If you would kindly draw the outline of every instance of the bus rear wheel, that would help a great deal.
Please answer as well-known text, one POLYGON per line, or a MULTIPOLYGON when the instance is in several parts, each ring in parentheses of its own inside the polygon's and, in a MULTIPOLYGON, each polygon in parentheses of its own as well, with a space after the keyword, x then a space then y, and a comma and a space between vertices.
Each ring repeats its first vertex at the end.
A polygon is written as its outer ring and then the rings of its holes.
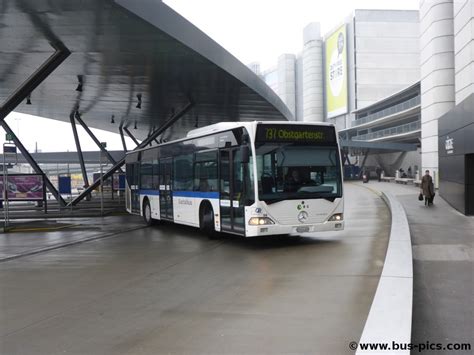
POLYGON ((217 239, 219 236, 215 229, 214 213, 212 208, 209 204, 205 204, 201 206, 200 217, 200 230, 206 234, 207 234, 210 239, 217 239))
POLYGON ((149 226, 154 224, 154 221, 151 215, 151 208, 150 203, 148 199, 146 199, 143 204, 143 217, 146 224, 149 225, 149 226))

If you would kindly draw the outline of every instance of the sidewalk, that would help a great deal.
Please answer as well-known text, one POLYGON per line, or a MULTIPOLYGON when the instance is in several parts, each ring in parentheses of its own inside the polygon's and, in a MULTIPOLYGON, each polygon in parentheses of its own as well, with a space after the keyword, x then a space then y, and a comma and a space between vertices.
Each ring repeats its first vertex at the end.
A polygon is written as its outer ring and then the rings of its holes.
POLYGON ((404 185, 393 183, 370 181, 366 186, 373 189, 393 193, 405 208, 410 226, 413 250, 414 266, 414 292, 412 338, 412 343, 438 343, 459 342, 470 343, 473 347, 474 331, 474 316, 473 312, 474 286, 474 258, 473 251, 474 229, 474 217, 466 217, 454 209, 437 194, 433 206, 425 207, 423 202, 418 201, 419 188, 412 185, 404 185))

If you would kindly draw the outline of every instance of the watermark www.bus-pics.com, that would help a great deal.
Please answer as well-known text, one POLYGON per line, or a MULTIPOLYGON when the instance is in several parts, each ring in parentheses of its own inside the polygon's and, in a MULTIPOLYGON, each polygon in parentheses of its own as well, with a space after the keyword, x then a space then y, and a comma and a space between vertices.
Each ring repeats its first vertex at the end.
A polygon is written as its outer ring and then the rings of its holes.
POLYGON ((471 351, 472 347, 471 343, 437 343, 428 341, 424 343, 398 343, 393 341, 390 343, 359 343, 355 341, 351 341, 349 344, 349 348, 352 350, 369 350, 388 351, 409 350, 413 352, 438 351, 471 351))

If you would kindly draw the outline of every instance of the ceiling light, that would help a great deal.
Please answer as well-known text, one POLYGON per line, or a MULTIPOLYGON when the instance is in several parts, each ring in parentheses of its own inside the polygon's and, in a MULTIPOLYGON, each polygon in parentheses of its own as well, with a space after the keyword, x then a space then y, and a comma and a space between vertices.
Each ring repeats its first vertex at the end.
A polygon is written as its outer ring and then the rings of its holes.
POLYGON ((111 117, 111 124, 114 124, 115 122, 114 118, 116 117, 113 115, 111 117))
POLYGON ((138 102, 136 106, 136 108, 141 109, 142 99, 142 94, 137 94, 136 96, 138 100, 138 102))
POLYGON ((78 83, 78 87, 77 85, 76 91, 81 92, 83 91, 83 76, 81 75, 77 75, 78 83))
POLYGON ((32 104, 31 101, 31 94, 28 94, 27 98, 26 96, 26 103, 27 105, 31 105, 32 104))
POLYGON ((134 128, 136 131, 137 127, 137 121, 135 121, 134 128))

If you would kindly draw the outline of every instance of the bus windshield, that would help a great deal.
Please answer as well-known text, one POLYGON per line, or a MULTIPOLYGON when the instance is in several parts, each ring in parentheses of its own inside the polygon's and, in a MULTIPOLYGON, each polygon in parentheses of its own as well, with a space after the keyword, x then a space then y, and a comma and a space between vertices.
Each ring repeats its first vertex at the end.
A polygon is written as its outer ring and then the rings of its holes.
POLYGON ((256 156, 259 199, 268 203, 291 199, 309 199, 320 198, 333 199, 342 196, 342 184, 338 150, 337 146, 307 145, 309 144, 299 145, 294 143, 282 144, 266 143, 256 148, 256 156))

